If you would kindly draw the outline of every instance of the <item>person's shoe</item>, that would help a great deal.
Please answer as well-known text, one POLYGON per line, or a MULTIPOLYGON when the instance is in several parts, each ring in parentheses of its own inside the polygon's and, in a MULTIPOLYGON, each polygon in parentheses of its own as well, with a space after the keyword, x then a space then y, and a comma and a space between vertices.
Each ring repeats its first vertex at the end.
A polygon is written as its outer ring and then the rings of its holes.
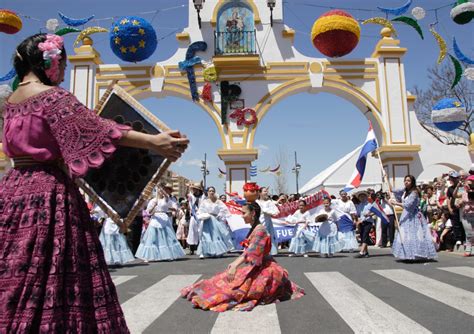
POLYGON ((331 258, 333 257, 333 254, 328 254, 328 257, 331 258))
POLYGON ((360 253, 354 256, 354 258, 368 258, 369 256, 368 252, 364 253, 360 253))
POLYGON ((306 258, 308 257, 308 254, 306 254, 302 255, 306 258))
POLYGON ((471 253, 470 252, 466 252, 462 255, 465 257, 470 257, 471 255, 471 253))
POLYGON ((289 254, 288 257, 294 257, 296 255, 294 254, 289 254))
POLYGON ((199 257, 200 259, 204 259, 204 255, 202 253, 199 257))

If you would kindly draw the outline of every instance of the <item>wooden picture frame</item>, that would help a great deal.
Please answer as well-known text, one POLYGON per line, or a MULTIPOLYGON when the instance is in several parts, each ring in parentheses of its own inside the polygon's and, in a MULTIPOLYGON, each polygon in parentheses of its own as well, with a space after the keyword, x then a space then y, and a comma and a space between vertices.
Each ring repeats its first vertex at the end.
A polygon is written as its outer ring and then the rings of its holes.
MULTIPOLYGON (((172 162, 157 154, 147 150, 118 146, 112 157, 106 160, 100 169, 90 169, 83 179, 78 179, 77 182, 81 189, 112 219, 118 224, 123 223, 128 227, 151 196, 153 190, 172 162)), ((95 109, 96 113, 105 118, 112 119, 118 123, 129 125, 134 130, 156 135, 170 128, 149 111, 114 81, 103 95, 95 109)))

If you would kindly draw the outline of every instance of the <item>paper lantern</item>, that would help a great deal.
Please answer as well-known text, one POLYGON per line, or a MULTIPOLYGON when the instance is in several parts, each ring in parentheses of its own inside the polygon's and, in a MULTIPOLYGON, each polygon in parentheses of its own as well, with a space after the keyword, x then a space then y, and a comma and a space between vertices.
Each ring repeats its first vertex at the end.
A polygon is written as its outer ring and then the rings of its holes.
POLYGON ((456 129, 462 125, 466 121, 467 117, 466 110, 465 106, 459 101, 453 98, 444 98, 439 100, 433 108, 431 117, 433 122, 435 126, 444 131, 452 131, 456 129))
POLYGON ((467 0, 458 0, 456 4, 452 9, 450 14, 453 21, 456 23, 461 25, 469 23, 474 17, 474 3, 467 0))
POLYGON ((116 56, 125 61, 132 62, 138 62, 148 58, 155 52, 157 45, 157 41, 156 32, 149 22, 142 18, 134 16, 127 16, 120 18, 112 24, 110 31, 110 45, 112 50, 116 56))
POLYGON ((0 9, 0 32, 3 32, 9 34, 14 34, 21 30, 22 26, 22 22, 19 16, 14 12, 9 10, 4 9, 0 9))
POLYGON ((414 19, 420 20, 426 17, 426 12, 423 8, 419 7, 416 7, 412 9, 411 14, 416 18, 414 19))
POLYGON ((474 67, 469 67, 464 70, 464 75, 468 80, 473 81, 474 81, 474 67))
POLYGON ((360 37, 360 28, 358 23, 351 15, 344 11, 340 10, 331 10, 316 20, 312 28, 311 38, 314 46, 323 54, 329 57, 341 57, 350 53, 358 44, 360 37))

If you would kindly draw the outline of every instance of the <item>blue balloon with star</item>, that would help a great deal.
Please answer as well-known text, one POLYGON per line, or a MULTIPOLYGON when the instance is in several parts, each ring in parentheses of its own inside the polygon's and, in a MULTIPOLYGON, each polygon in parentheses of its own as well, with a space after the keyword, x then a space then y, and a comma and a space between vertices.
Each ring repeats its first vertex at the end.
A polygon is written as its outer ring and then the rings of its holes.
POLYGON ((155 52, 157 45, 157 39, 155 30, 149 22, 142 18, 134 16, 124 16, 113 22, 110 31, 110 45, 113 52, 121 59, 128 62, 138 62, 148 58, 155 52))

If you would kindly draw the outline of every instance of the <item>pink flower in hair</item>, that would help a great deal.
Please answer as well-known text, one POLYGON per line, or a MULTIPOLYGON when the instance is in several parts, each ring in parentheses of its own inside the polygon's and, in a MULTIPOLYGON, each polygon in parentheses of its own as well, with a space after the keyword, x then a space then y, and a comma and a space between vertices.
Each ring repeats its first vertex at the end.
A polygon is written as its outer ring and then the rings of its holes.
POLYGON ((38 44, 38 48, 43 52, 43 58, 45 61, 46 68, 45 73, 48 78, 55 84, 59 79, 60 72, 59 67, 63 45, 63 38, 60 36, 52 34, 47 34, 44 42, 38 44))

